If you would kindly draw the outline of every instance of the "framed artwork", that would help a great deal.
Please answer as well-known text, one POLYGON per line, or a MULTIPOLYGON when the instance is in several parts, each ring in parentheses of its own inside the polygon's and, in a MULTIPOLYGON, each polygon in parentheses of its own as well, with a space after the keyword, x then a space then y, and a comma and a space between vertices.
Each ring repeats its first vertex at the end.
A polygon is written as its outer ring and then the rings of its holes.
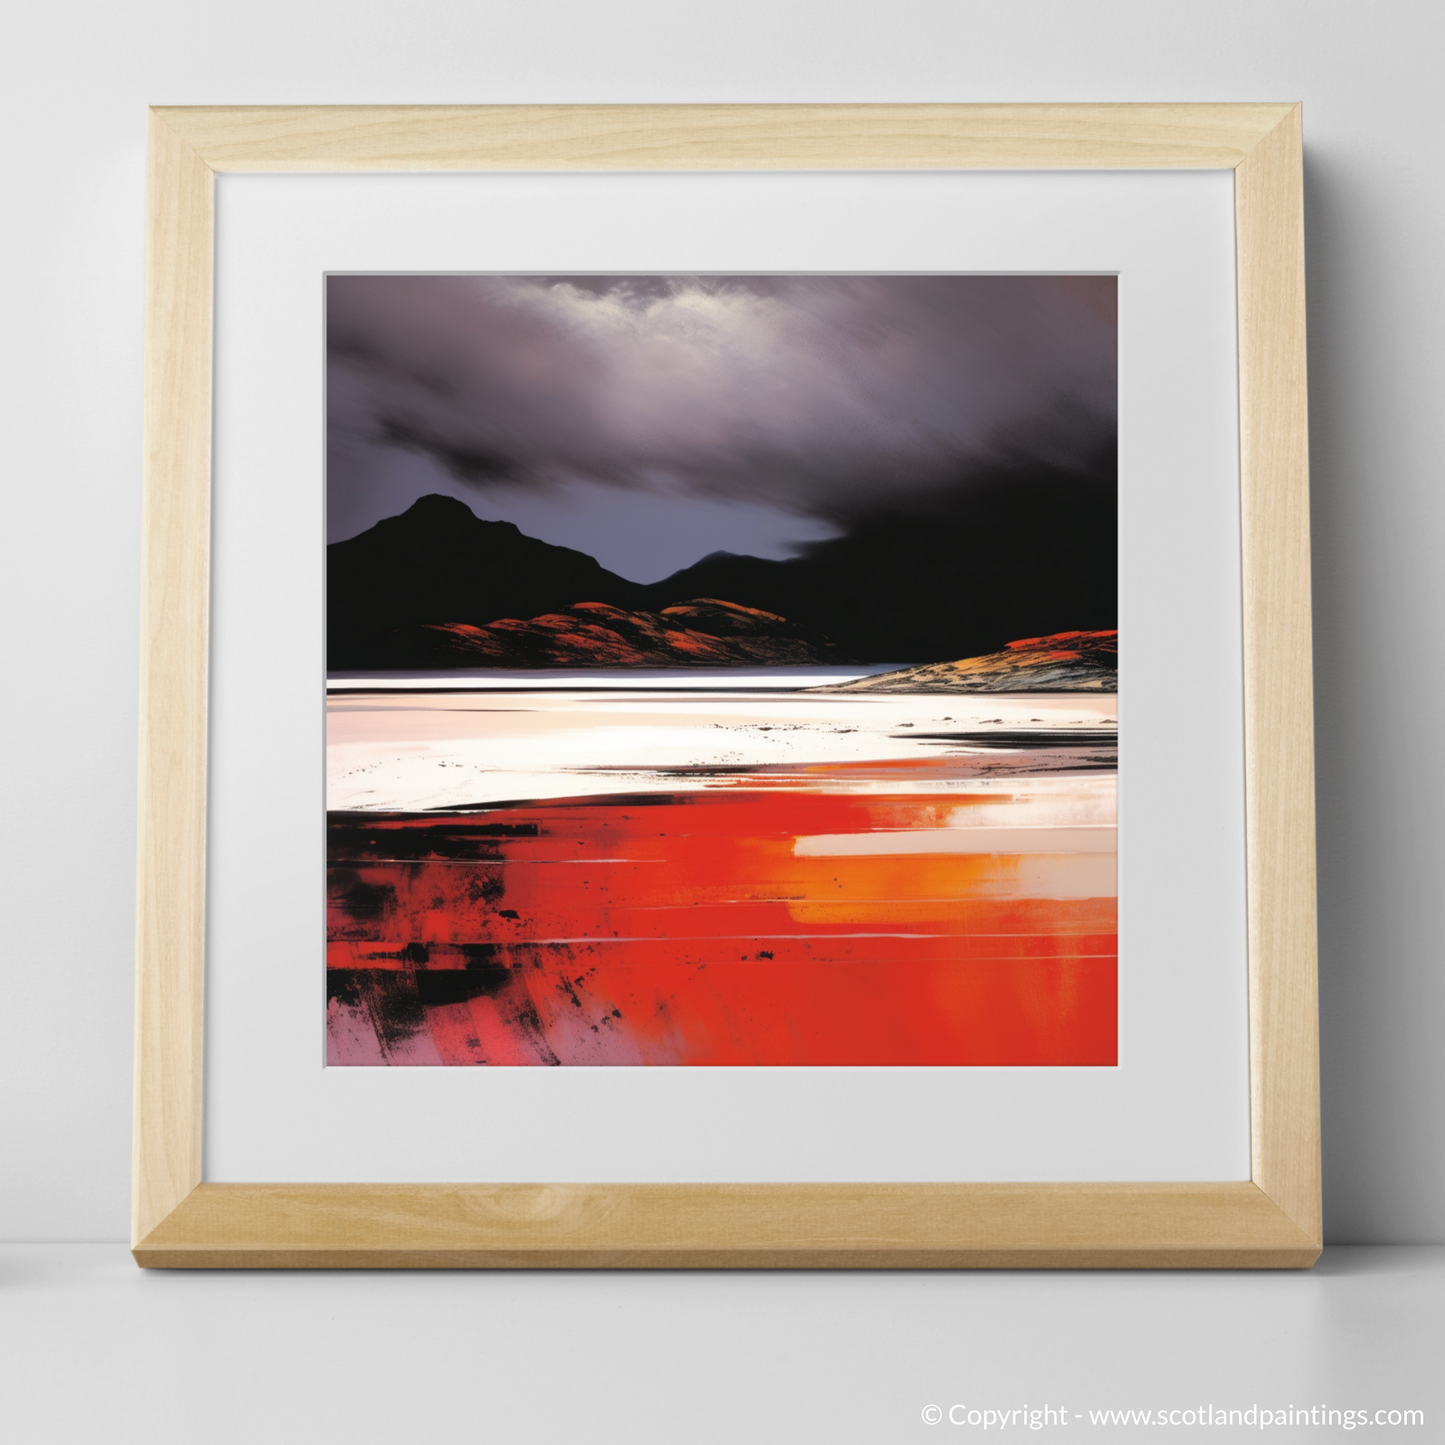
MULTIPOLYGON (((1096 106, 167 108, 151 112, 134 1256, 156 1266, 1308 1266, 1320 1251, 1299 108, 1289 105, 1096 106), (1230 364, 1225 450, 1239 442, 1231 566, 1241 601, 1207 625, 1235 636, 1242 697, 1200 666, 1216 732, 1239 727, 1240 954, 1248 969, 1248 1174, 1160 1181, 1097 1155, 1058 1180, 996 1164, 1012 1178, 931 1176, 812 1161, 803 1181, 719 1166, 716 1177, 549 1178, 495 1152, 435 1183, 363 1153, 362 1178, 246 1183, 203 1179, 206 902, 208 660, 211 541, 214 172, 434 172, 582 173, 621 189, 649 170, 679 205, 688 173, 1128 172, 1233 171, 1233 312, 1210 346, 1230 364)), ((945 1129, 961 1097, 929 1079, 1044 1074, 1065 1090, 1129 1072, 1120 1026, 1146 992, 1121 965, 1118 849, 1168 851, 1192 825, 1191 858, 1224 851, 1205 818, 1157 826, 1143 807, 1120 818, 1119 764, 1151 743, 1118 722, 1168 671, 1120 620, 1120 365, 1120 276, 1105 267, 1017 264, 835 267, 825 257, 763 267, 671 266, 613 247, 596 270, 535 263, 324 267, 326 818, 324 1004, 271 1003, 326 1040, 314 1069, 397 1102, 416 1079, 507 1074, 519 1129, 555 1127, 528 1078, 748 1079, 763 1110, 799 1077, 904 1078, 945 1129)), ((1214 1037, 1175 1003, 1150 1016, 1184 1054, 1214 1037)), ((1167 898, 1202 899, 1206 869, 1167 898)), ((309 943, 284 966, 311 977, 309 943)))
POLYGON ((329 1066, 931 1066, 1116 1064, 1116 308, 1113 276, 331 276, 328 280, 328 721, 328 1061, 329 1066))

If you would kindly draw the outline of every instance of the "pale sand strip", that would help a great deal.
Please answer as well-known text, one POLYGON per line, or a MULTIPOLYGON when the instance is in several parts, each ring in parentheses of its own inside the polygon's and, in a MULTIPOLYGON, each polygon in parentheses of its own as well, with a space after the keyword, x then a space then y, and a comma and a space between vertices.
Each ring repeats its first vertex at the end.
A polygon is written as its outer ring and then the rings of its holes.
POLYGON ((792 849, 796 856, 833 857, 858 856, 969 854, 1115 854, 1117 850, 1117 828, 1112 826, 1056 827, 1046 826, 974 827, 798 836, 792 849))

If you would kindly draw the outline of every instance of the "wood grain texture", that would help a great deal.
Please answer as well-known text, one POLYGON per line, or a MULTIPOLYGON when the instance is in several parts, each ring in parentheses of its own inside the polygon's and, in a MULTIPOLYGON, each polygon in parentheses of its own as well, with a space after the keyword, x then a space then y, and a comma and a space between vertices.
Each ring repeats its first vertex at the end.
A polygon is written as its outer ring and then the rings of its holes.
POLYGON ((1252 1142, 1252 1177, 1312 1238, 1321 1239, 1310 576, 1301 117, 1296 107, 1253 150, 1236 171, 1243 567, 1252 1142))
POLYGON ((272 171, 644 169, 1230 168, 1238 164, 1260 137, 1290 111, 1287 105, 1112 104, 1106 105, 829 105, 238 107, 164 108, 159 114, 217 171, 272 171))
POLYGON ((204 944, 212 263, 212 174, 191 149, 152 114, 149 138, 141 645, 133 1216, 134 1239, 142 1238, 183 1200, 200 1180, 204 944))
POLYGON ((1253 1184, 1138 1185, 837 1184, 717 1185, 203 1185, 135 1251, 141 1264, 162 1267, 424 1267, 751 1268, 1056 1267, 1304 1267, 1315 1260, 1320 1248, 1253 1184))
POLYGON ((1308 1266, 1320 1241, 1303 291, 1299 109, 1281 105, 1090 106, 169 108, 152 113, 148 239, 145 499, 133 1245, 138 1263, 162 1267, 699 1267, 1308 1266), (1235 167, 1238 248, 1246 705, 1253 1183, 1125 1185, 200 1185, 212 207, 212 170, 378 170, 1039 167, 1235 167))

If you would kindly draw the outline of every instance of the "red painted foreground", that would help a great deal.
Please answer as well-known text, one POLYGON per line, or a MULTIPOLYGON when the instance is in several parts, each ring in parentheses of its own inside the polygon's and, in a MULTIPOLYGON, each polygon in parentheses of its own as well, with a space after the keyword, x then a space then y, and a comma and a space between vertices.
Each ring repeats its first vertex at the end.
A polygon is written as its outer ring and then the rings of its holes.
POLYGON ((802 792, 716 791, 541 803, 458 815, 332 814, 330 822, 328 1059, 333 1064, 1110 1065, 1117 1062, 1115 899, 1020 897, 1019 857, 990 855, 794 856, 798 836, 934 827, 967 800, 955 795, 852 796, 802 792))

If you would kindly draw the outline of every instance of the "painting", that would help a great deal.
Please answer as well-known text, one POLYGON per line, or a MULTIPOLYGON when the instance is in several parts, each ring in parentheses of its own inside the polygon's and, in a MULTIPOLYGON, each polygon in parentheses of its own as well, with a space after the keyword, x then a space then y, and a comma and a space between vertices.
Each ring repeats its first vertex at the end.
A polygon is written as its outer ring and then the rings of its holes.
POLYGON ((1113 1066, 1117 1064, 1117 284, 1105 275, 345 275, 327 278, 326 1060, 329 1066, 1113 1066))

